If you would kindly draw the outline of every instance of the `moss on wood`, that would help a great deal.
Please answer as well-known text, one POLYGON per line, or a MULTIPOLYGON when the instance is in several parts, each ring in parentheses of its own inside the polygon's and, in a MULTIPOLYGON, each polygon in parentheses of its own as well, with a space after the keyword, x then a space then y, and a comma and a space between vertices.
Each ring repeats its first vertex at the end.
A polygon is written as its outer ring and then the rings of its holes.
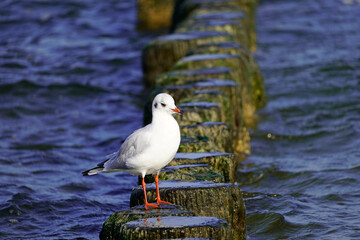
POLYGON ((218 53, 223 54, 243 54, 244 51, 249 52, 248 48, 246 46, 242 45, 237 42, 220 42, 216 43, 210 43, 202 44, 198 45, 196 49, 193 49, 189 51, 187 55, 204 54, 218 53))
POLYGON ((120 239, 127 239, 131 240, 146 239, 150 240, 157 239, 189 239, 189 237, 198 239, 201 238, 222 239, 226 240, 232 238, 231 231, 226 221, 215 217, 183 217, 171 216, 169 217, 150 218, 145 220, 137 220, 126 223, 122 226, 120 239))
POLYGON ((234 154, 222 152, 195 152, 191 153, 177 153, 174 159, 170 163, 171 166, 191 164, 208 164, 212 166, 220 171, 224 177, 225 182, 234 182, 235 180, 237 165, 237 160, 234 155, 234 154))
MULTIPOLYGON (((174 97, 176 103, 179 104, 195 102, 211 102, 219 105, 221 113, 221 121, 229 122, 234 128, 238 128, 244 126, 244 122, 242 114, 242 102, 240 90, 238 85, 235 81, 224 79, 204 79, 183 85, 170 85, 158 88, 151 92, 149 99, 151 99, 159 93, 164 91, 174 97)), ((146 119, 145 123, 149 123, 151 119, 151 104, 150 100, 146 103, 145 113, 146 119)), ((181 116, 176 116, 178 120, 182 120, 181 116)))
POLYGON ((214 151, 229 152, 233 152, 233 136, 231 132, 231 127, 228 123, 222 122, 204 122, 204 123, 182 126, 181 129, 182 139, 191 139, 195 140, 195 142, 182 142, 179 149, 179 152, 194 152, 195 149, 197 153, 198 152, 205 152, 214 151), (202 143, 201 145, 197 145, 196 140, 202 143), (202 148, 193 149, 194 146, 202 148), (203 145, 205 142, 205 146, 203 145))
MULTIPOLYGON (((235 95, 230 96, 233 99, 229 99, 226 95, 219 91, 208 89, 210 90, 204 89, 206 90, 198 90, 188 97, 184 98, 179 102, 190 100, 197 101, 212 101, 217 103, 220 107, 220 121, 230 123, 233 130, 232 132, 233 136, 233 145, 235 153, 241 153, 250 154, 250 135, 246 127, 243 118, 240 105, 235 105, 238 99, 234 99, 235 95)), ((213 86, 214 80, 209 82, 201 82, 202 87, 213 86)), ((218 85, 226 84, 226 80, 218 80, 218 85)), ((183 120, 183 116, 179 116, 180 122, 183 120)), ((222 88, 223 92, 230 89, 222 88)))
POLYGON ((195 216, 195 213, 190 211, 185 210, 184 208, 176 205, 161 205, 161 208, 152 209, 146 210, 144 209, 143 205, 139 205, 127 210, 115 212, 105 221, 102 227, 99 237, 103 240, 121 239, 121 233, 120 229, 125 223, 136 220, 149 218, 169 216, 195 216))
POLYGON ((183 114, 181 115, 176 116, 176 118, 181 126, 196 124, 209 121, 218 122, 222 121, 222 114, 220 106, 216 103, 201 101, 197 101, 195 102, 191 102, 179 104, 178 106, 181 110, 183 114))
POLYGON ((193 13, 181 23, 178 28, 181 30, 182 28, 203 30, 208 29, 208 30, 215 29, 223 29, 234 37, 235 41, 246 46, 251 50, 253 44, 251 38, 251 29, 248 24, 249 20, 241 7, 235 7, 234 6, 232 10, 227 4, 227 8, 219 9, 209 8, 203 7, 196 10, 192 12, 193 13), (200 28, 196 26, 201 26, 200 28), (223 23, 227 22, 227 24, 223 23))
POLYGON ((159 75, 155 80, 155 87, 170 85, 182 85, 191 83, 205 79, 225 79, 236 80, 236 73, 228 67, 213 67, 211 68, 204 68, 184 70, 179 70, 168 72, 164 74, 159 75))
MULTIPOLYGON (((172 164, 169 166, 162 169, 159 175, 159 181, 166 180, 178 180, 193 181, 197 180, 210 181, 214 182, 221 183, 225 182, 225 177, 224 179, 223 171, 221 171, 208 164, 196 164, 196 161, 192 161, 192 163, 180 165, 178 164, 172 164)), ((151 183, 155 182, 155 175, 145 175, 145 183, 151 183)), ((138 184, 141 185, 142 179, 140 175, 138 179, 138 184)))
MULTIPOLYGON (((245 207, 241 190, 235 185, 227 183, 217 183, 202 181, 189 182, 177 181, 160 181, 159 186, 162 200, 171 202, 178 205, 183 206, 190 211, 194 211, 197 216, 211 216, 218 217, 225 220, 230 224, 232 231, 232 239, 243 239, 245 236, 245 207)), ((131 206, 143 204, 143 194, 141 185, 133 190, 130 202, 131 206)), ((147 197, 149 201, 155 201, 156 194, 155 191, 155 184, 147 184, 147 197)))
POLYGON ((226 181, 221 171, 207 164, 188 164, 186 165, 175 165, 166 167, 163 172, 161 172, 159 176, 159 180, 175 180, 196 181, 194 180, 210 181, 218 183, 222 183, 226 181))
POLYGON ((173 25, 172 25, 171 29, 174 30, 178 27, 178 25, 190 18, 197 13, 200 14, 216 12, 232 11, 237 12, 242 11, 245 13, 245 17, 244 23, 247 29, 251 50, 256 50, 255 10, 255 6, 257 5, 257 0, 248 0, 244 1, 236 0, 187 0, 177 5, 174 11, 173 25))
MULTIPOLYGON (((242 112, 242 102, 240 90, 237 83, 231 80, 221 79, 203 79, 189 84, 176 86, 172 85, 164 87, 160 87, 151 93, 152 99, 157 93, 166 92, 173 96, 177 103, 188 103, 192 101, 197 102, 207 101, 215 103, 220 106, 220 121, 229 123, 233 129, 232 133, 234 137, 234 150, 238 153, 250 153, 250 136, 245 124, 242 112)), ((146 124, 151 120, 151 102, 147 101, 145 113, 146 124)), ((182 124, 183 116, 175 116, 181 125, 188 123, 189 116, 185 117, 186 121, 182 124)))
POLYGON ((188 51, 200 44, 212 42, 217 42, 233 40, 233 37, 229 34, 225 32, 209 31, 194 31, 192 32, 180 33, 162 36, 155 39, 146 45, 143 50, 142 55, 142 62, 145 84, 148 86, 152 86, 155 78, 159 75, 166 72, 171 70, 175 62, 186 55, 188 51))
POLYGON ((176 33, 179 33, 191 31, 215 31, 226 32, 233 36, 235 41, 246 46, 249 46, 247 33, 240 22, 230 19, 207 19, 207 20, 200 21, 202 20, 192 21, 187 21, 182 24, 176 29, 176 33))
POLYGON ((172 19, 175 0, 137 0, 137 15, 138 21, 137 28, 140 30, 152 30, 156 29, 169 28, 171 25, 171 19, 172 19))
POLYGON ((253 90, 251 66, 245 57, 241 55, 229 54, 199 54, 197 55, 191 55, 183 58, 178 61, 174 66, 174 70, 183 70, 219 67, 227 67, 231 69, 234 77, 233 79, 237 82, 240 87, 241 93, 243 111, 243 115, 247 125, 251 127, 255 121, 256 123, 256 106, 253 95, 254 95, 253 90))
POLYGON ((211 43, 199 45, 197 48, 189 52, 189 55, 202 54, 212 54, 216 53, 221 54, 228 54, 239 55, 246 59, 249 64, 249 76, 251 80, 253 101, 256 105, 256 109, 262 108, 266 103, 266 97, 264 85, 263 78, 258 65, 255 60, 251 52, 245 47, 234 42, 221 42, 219 43, 211 43))

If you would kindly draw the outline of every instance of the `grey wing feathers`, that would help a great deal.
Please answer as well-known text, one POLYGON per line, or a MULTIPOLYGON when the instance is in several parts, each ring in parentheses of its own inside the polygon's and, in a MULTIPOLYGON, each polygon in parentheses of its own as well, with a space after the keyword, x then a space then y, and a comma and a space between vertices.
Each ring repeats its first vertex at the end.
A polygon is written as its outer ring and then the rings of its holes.
POLYGON ((116 152, 106 155, 106 160, 104 162, 112 158, 118 154, 118 152, 116 152))
POLYGON ((107 159, 104 161, 98 164, 97 165, 96 167, 83 172, 82 171, 83 176, 87 176, 96 174, 102 172, 104 170, 104 166, 106 162, 108 162, 112 158, 118 154, 118 152, 115 152, 106 156, 107 159))
POLYGON ((149 134, 147 126, 145 127, 137 130, 127 138, 120 148, 120 155, 119 153, 120 158, 124 159, 128 159, 133 157, 142 153, 148 148, 149 144, 151 141, 151 134, 149 134))
POLYGON ((151 140, 151 134, 149 134, 147 126, 137 130, 128 137, 124 142, 120 148, 119 152, 111 154, 111 158, 107 161, 104 162, 105 170, 118 169, 128 169, 126 164, 126 160, 130 159, 144 152, 147 147, 148 147, 151 140))
POLYGON ((98 164, 97 167, 88 170, 82 173, 85 176, 89 175, 93 175, 102 172, 109 172, 119 170, 124 170, 129 169, 127 165, 127 160, 137 156, 145 151, 148 147, 151 141, 151 135, 148 130, 149 130, 149 124, 143 128, 137 130, 126 139, 120 148, 119 152, 115 152, 106 156, 106 160, 98 164))

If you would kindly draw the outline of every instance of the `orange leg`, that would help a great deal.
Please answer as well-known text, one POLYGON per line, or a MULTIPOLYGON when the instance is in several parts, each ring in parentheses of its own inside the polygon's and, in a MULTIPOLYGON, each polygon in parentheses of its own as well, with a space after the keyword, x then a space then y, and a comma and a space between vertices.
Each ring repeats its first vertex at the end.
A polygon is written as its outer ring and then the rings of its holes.
POLYGON ((142 179, 142 184, 144 195, 145 205, 145 209, 148 210, 150 208, 158 208, 158 205, 150 203, 148 203, 146 193, 146 186, 145 181, 143 176, 142 179))
POLYGON ((159 187, 158 182, 159 184, 158 175, 157 173, 155 178, 156 188, 156 192, 157 196, 156 198, 157 202, 157 206, 159 206, 161 204, 172 204, 172 203, 164 201, 161 200, 160 197, 159 187))

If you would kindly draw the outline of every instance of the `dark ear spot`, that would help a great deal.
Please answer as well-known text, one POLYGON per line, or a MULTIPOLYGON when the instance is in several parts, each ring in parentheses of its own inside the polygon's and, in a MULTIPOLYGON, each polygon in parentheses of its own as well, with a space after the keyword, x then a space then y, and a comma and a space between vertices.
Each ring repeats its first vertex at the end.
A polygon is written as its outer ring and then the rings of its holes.
POLYGON ((154 107, 157 108, 157 103, 156 104, 155 102, 154 107))

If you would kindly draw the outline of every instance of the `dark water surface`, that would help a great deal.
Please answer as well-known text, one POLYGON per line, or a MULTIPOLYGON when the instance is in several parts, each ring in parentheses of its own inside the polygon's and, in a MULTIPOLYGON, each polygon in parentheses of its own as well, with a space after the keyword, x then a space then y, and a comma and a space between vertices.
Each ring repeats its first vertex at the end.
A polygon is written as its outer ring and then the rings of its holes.
POLYGON ((135 31, 136 14, 135 9, 135 1, 94 1, 82 0, 50 1, 34 0, 20 1, 10 0, 0 2, 0 183, 0 239, 13 239, 17 238, 32 239, 72 239, 80 237, 88 239, 97 239, 102 224, 113 211, 128 207, 131 189, 137 184, 137 178, 124 173, 101 175, 94 177, 82 177, 81 172, 95 165, 107 154, 117 150, 121 142, 135 129, 142 126, 143 90, 140 60, 142 46, 152 38, 149 34, 142 34, 135 31))
POLYGON ((248 239, 360 239, 360 30, 360 1, 322 0, 283 0, 281 1, 261 1, 257 15, 258 46, 257 59, 264 76, 269 101, 267 107, 260 112, 261 119, 258 130, 252 133, 252 155, 247 159, 246 164, 239 172, 247 178, 239 180, 244 186, 242 190, 253 193, 247 202, 248 239))
MULTIPOLYGON (((57 2, 36 0, 21 1, 9 0, 0 2, 0 239, 97 239, 102 224, 111 213, 128 207, 131 189, 137 184, 137 178, 124 173, 105 174, 91 177, 82 177, 80 173, 102 160, 104 155, 115 150, 128 134, 142 125, 143 88, 141 83, 140 48, 153 37, 135 31, 135 1, 96 1, 74 0, 57 2)), ((360 239, 360 136, 360 95, 359 91, 360 39, 360 6, 357 1, 324 0, 262 1, 258 9, 258 47, 257 58, 263 72, 269 100, 267 107, 261 111, 259 129, 252 133, 252 154, 239 171, 240 181, 248 195, 247 202, 249 239, 360 239)))

